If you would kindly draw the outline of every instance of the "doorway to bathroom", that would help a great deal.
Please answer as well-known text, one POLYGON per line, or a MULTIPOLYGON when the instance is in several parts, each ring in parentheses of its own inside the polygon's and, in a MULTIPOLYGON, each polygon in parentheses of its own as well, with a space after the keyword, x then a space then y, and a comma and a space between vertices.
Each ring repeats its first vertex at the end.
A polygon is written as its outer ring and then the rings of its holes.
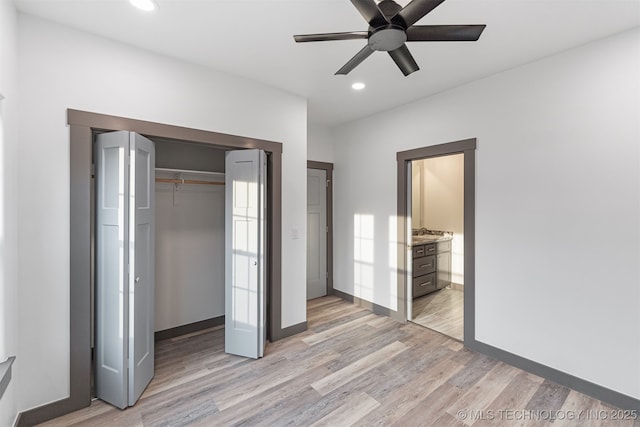
MULTIPOLYGON (((475 164, 476 138, 462 140, 417 148, 397 153, 397 228, 398 232, 397 271, 398 320, 411 322, 414 318, 413 311, 421 309, 414 301, 414 296, 433 295, 446 295, 447 291, 442 292, 443 289, 453 290, 457 288, 456 283, 463 285, 462 304, 456 306, 462 309, 462 335, 457 337, 467 345, 473 345, 475 341, 475 164), (462 172, 455 181, 457 187, 462 186, 462 229, 460 242, 453 242, 457 227, 446 223, 420 223, 418 228, 412 224, 414 191, 412 184, 414 179, 413 162, 434 159, 444 159, 455 155, 460 155, 456 160, 462 163, 462 172), (454 273, 454 263, 458 265, 458 270, 454 273), (440 268, 438 268, 438 258, 440 258, 440 268), (454 251, 457 259, 454 261, 454 251), (451 270, 447 268, 450 262, 451 270)), ((421 222, 429 211, 426 207, 421 206, 415 213, 421 222)), ((421 190, 415 192, 416 198, 421 197, 428 203, 429 192, 425 193, 421 190)), ((421 171, 422 181, 428 177, 433 180, 436 175, 445 173, 432 174, 421 171)), ((431 305, 444 305, 443 301, 431 305)), ((443 198, 441 204, 448 203, 443 198)), ((446 212, 438 215, 447 216, 446 212)))
POLYGON ((464 337, 464 168, 463 153, 420 159, 411 161, 411 209, 412 285, 410 289, 411 321, 462 341, 464 337))

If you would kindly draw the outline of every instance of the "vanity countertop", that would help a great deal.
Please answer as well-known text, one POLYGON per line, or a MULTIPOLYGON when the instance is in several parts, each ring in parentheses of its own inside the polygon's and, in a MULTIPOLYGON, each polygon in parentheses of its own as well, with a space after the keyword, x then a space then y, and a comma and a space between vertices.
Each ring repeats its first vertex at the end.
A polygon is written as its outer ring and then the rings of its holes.
POLYGON ((420 245, 425 244, 431 243, 449 241, 453 239, 452 235, 446 233, 443 235, 426 234, 420 235, 412 235, 412 246, 420 245))

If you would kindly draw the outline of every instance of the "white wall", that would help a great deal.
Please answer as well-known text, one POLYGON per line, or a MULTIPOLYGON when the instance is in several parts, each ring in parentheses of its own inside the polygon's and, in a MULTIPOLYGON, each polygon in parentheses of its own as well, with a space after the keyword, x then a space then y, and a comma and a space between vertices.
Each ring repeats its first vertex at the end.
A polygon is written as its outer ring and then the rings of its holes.
POLYGON ((363 287, 371 287, 372 302, 396 310, 394 274, 390 274, 396 255, 396 151, 477 137, 476 180, 476 339, 480 341, 636 398, 640 398, 640 199, 640 29, 634 29, 428 98, 389 112, 346 125, 336 130, 335 165, 335 288, 351 294, 358 294, 354 281, 354 216, 369 215, 373 236, 372 273, 363 287), (403 129, 403 138, 397 138, 398 129, 403 129))
POLYGON ((21 358, 18 399, 19 409, 26 409, 68 396, 69 360, 69 133, 66 123, 66 109, 71 108, 282 142, 283 146, 282 222, 283 228, 282 256, 286 263, 282 271, 282 326, 286 327, 305 321, 306 240, 304 235, 306 216, 306 100, 263 85, 174 60, 28 16, 19 14, 18 67, 20 96, 19 193, 20 237, 19 260, 19 316, 20 328, 19 347, 21 358), (292 227, 302 231, 296 240, 292 239, 292 227))
MULTIPOLYGON (((156 182, 155 239, 156 260, 155 267, 155 331, 160 331, 208 319, 225 315, 225 301, 224 297, 225 285, 225 230, 224 217, 225 195, 224 186, 195 185, 191 184, 178 185, 156 182)), ((181 178, 198 180, 221 181, 215 177, 195 174, 183 174, 181 178)), ((173 178, 172 173, 156 173, 157 177, 173 178)))
POLYGON ((19 356, 13 367, 13 378, 0 402, 0 425, 5 426, 12 425, 17 413, 16 385, 18 372, 22 359, 18 352, 17 334, 18 326, 18 263, 17 196, 18 162, 17 151, 18 147, 17 118, 18 99, 16 70, 17 64, 16 48, 17 44, 17 15, 11 0, 0 0, 0 92, 6 99, 0 101, 0 363, 10 356, 19 356))
POLYGON ((308 160, 333 163, 333 149, 334 137, 331 129, 325 126, 313 123, 308 123, 307 138, 307 150, 308 160))

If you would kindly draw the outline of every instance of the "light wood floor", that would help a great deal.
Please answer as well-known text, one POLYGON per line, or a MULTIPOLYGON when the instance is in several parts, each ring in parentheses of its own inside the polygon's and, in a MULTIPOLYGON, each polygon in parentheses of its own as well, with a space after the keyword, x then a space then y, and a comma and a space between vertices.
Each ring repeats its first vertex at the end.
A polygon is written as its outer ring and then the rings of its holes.
POLYGON ((420 297, 413 300, 412 311, 412 321, 421 325, 442 333, 463 342, 464 297, 464 293, 462 289, 458 287, 444 288, 438 291, 420 297))
MULTIPOLYGON (((156 343, 156 376, 134 407, 121 411, 99 401, 84 409, 44 424, 48 426, 284 426, 349 426, 393 425, 404 426, 484 426, 603 425, 598 421, 545 421, 549 413, 577 414, 584 409, 589 414, 610 413, 612 408, 586 396, 482 355, 465 350, 461 343, 412 323, 401 324, 389 318, 378 316, 335 297, 327 297, 310 301, 308 307, 308 331, 268 345, 265 357, 256 361, 224 354, 224 329, 218 328, 156 343)), ((610 425, 638 427, 640 423, 629 422, 610 425)))

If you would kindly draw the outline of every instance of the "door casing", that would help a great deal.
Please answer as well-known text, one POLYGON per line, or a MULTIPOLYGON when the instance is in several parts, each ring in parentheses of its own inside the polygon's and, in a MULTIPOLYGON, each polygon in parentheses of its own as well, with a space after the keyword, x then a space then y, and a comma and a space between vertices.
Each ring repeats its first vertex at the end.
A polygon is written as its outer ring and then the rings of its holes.
POLYGON ((465 346, 475 342, 475 161, 476 139, 472 138, 453 142, 414 149, 397 153, 397 245, 398 263, 397 302, 398 310, 391 313, 391 316, 402 322, 408 321, 408 308, 407 291, 411 280, 409 264, 411 260, 408 253, 410 246, 408 238, 412 232, 408 228, 409 223, 407 219, 412 213, 408 210, 410 193, 410 161, 462 153, 464 157, 464 274, 465 281, 464 310, 464 340, 465 346))

